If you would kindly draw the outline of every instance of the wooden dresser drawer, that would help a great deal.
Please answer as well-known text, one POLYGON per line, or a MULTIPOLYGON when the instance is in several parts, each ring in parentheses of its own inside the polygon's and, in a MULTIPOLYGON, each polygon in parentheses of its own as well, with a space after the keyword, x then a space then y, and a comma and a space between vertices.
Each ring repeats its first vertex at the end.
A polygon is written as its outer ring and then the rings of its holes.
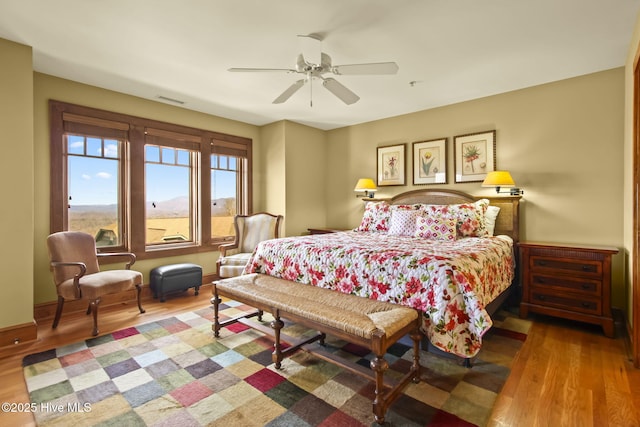
POLYGON ((611 310, 611 258, 619 249, 608 247, 582 246, 520 242, 519 246, 520 256, 520 274, 522 286, 522 300, 520 306, 520 317, 527 317, 529 311, 579 321, 597 324, 602 327, 606 336, 614 337, 614 325, 611 310))
POLYGON ((589 299, 561 293, 548 293, 542 290, 534 288, 531 292, 530 300, 535 303, 549 307, 555 307, 561 309, 596 315, 602 315, 601 302, 599 298, 595 298, 589 299))
POLYGON ((530 268, 534 271, 546 271, 551 270, 559 274, 575 274, 583 276, 590 276, 598 278, 602 277, 602 262, 598 260, 563 259, 557 259, 544 256, 530 256, 530 268))
POLYGON ((602 282, 601 280, 597 280, 572 276, 567 276, 547 274, 532 272, 530 275, 530 285, 538 287, 553 288, 559 291, 569 291, 591 296, 600 297, 602 282))

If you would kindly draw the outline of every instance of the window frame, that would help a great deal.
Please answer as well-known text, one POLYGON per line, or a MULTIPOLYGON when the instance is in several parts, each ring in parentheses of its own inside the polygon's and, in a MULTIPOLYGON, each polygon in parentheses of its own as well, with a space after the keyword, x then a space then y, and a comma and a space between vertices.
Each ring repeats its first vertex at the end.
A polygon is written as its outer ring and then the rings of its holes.
POLYGON ((99 252, 129 251, 135 253, 138 259, 149 259, 205 252, 217 251, 219 245, 229 241, 222 239, 213 239, 211 235, 211 153, 229 154, 244 158, 236 189, 240 194, 236 201, 238 214, 248 214, 252 212, 252 139, 237 136, 82 106, 54 100, 49 100, 50 122, 50 232, 64 231, 68 228, 66 158, 64 144, 64 135, 70 133, 122 140, 122 191, 121 198, 123 215, 122 246, 99 248, 99 252), (186 245, 171 245, 149 248, 145 240, 145 146, 150 140, 163 141, 162 145, 173 146, 179 148, 190 147, 199 153, 196 171, 199 184, 195 194, 196 218, 194 244, 186 245))

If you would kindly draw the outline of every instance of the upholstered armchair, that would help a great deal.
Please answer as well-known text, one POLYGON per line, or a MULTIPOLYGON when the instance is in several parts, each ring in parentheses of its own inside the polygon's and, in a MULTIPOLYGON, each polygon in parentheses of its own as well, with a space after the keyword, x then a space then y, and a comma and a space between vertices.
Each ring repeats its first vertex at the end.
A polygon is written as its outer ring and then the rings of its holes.
POLYGON ((55 233, 48 236, 47 241, 51 269, 56 287, 58 298, 57 308, 52 328, 56 328, 60 319, 65 300, 73 300, 82 299, 88 301, 87 315, 93 313, 93 330, 92 335, 96 336, 99 332, 97 323, 98 309, 102 296, 129 290, 136 289, 137 293, 137 302, 140 313, 146 312, 141 305, 140 298, 142 279, 142 273, 130 270, 136 259, 135 254, 131 253, 97 253, 95 239, 89 234, 81 232, 64 231, 55 233), (114 270, 100 271, 98 257, 121 257, 128 260, 124 270, 114 270))
POLYGON ((275 215, 265 212, 261 212, 251 215, 236 215, 234 218, 234 224, 236 236, 234 243, 224 244, 219 246, 220 256, 217 262, 217 267, 218 275, 222 278, 234 277, 241 275, 256 246, 262 241, 279 237, 281 224, 283 217, 282 215, 275 215))

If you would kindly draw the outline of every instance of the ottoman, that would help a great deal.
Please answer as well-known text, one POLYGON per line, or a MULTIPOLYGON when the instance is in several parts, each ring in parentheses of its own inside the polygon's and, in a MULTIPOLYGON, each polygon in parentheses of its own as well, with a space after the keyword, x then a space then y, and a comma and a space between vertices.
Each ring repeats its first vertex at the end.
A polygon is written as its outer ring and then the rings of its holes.
POLYGON ((182 263, 157 267, 151 270, 150 275, 150 285, 154 298, 160 298, 160 302, 165 302, 165 294, 176 291, 184 291, 191 287, 195 287, 195 295, 199 295, 199 288, 202 283, 202 269, 199 265, 188 263, 182 263))

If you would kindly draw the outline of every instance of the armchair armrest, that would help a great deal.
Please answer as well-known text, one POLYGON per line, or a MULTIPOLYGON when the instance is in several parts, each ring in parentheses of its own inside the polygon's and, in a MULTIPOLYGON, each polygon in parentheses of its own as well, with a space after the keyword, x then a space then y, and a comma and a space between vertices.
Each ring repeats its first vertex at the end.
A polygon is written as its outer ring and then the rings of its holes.
POLYGON ((79 273, 75 275, 73 279, 75 288, 76 288, 76 292, 80 293, 79 279, 85 275, 86 271, 86 264, 82 262, 61 262, 51 261, 50 266, 52 269, 58 267, 79 267, 79 273))
POLYGON ((130 261, 126 263, 125 269, 129 270, 131 267, 136 261, 136 256, 134 253, 126 252, 118 252, 114 253, 107 252, 103 253, 98 253, 97 256, 98 258, 113 257, 128 257, 130 261))
POLYGON ((237 242, 232 242, 234 243, 231 243, 219 245, 218 249, 221 257, 222 257, 234 254, 234 249, 238 249, 238 245, 239 246, 237 242))

